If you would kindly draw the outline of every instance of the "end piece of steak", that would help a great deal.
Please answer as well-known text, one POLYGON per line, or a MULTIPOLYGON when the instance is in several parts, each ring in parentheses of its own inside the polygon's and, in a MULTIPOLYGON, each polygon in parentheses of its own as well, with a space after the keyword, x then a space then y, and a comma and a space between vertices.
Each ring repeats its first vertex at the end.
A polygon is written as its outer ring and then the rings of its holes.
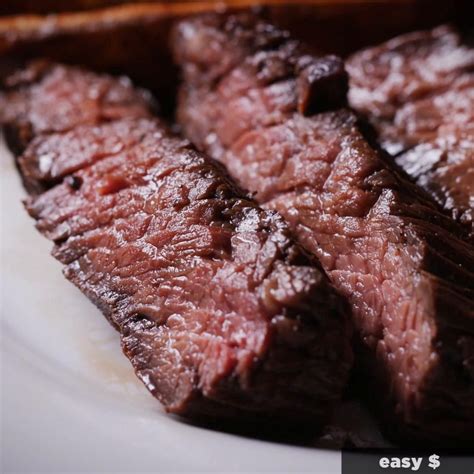
MULTIPOLYGON (((186 416, 217 419, 268 416, 289 421, 311 422, 317 431, 330 415, 346 384, 352 362, 351 333, 346 307, 324 274, 294 241, 280 215, 260 208, 241 193, 218 164, 197 153, 187 142, 173 136, 155 119, 136 118, 132 108, 131 118, 109 121, 109 115, 100 123, 77 125, 65 131, 36 135, 19 162, 27 161, 32 169, 40 169, 42 157, 51 156, 51 168, 63 182, 27 200, 27 210, 37 221, 37 228, 55 243, 53 255, 65 265, 64 274, 94 302, 120 332, 123 348, 145 386, 163 403, 168 411, 186 416)), ((104 78, 76 70, 54 65, 65 73, 59 93, 77 86, 77 94, 89 94, 102 84, 104 78)), ((35 118, 25 115, 9 126, 22 126, 35 118)), ((49 96, 51 115, 58 103, 53 91, 49 96)), ((27 107, 37 108, 36 100, 29 98, 27 107)), ((72 106, 81 108, 77 95, 72 106)))
POLYGON ((462 44, 460 35, 450 27, 439 27, 433 30, 411 33, 354 54, 348 61, 347 66, 351 76, 350 104, 369 119, 377 130, 382 147, 392 154, 398 154, 396 162, 445 208, 452 216, 473 232, 474 220, 474 155, 470 152, 474 136, 474 49, 462 44))
POLYGON ((368 357, 363 361, 370 377, 379 381, 378 397, 389 403, 392 420, 411 438, 441 444, 472 442, 474 429, 474 254, 471 247, 454 233, 463 231, 452 220, 437 211, 437 206, 423 192, 400 176, 388 161, 371 147, 359 130, 356 118, 347 109, 304 117, 297 108, 297 75, 287 75, 268 81, 261 71, 270 71, 298 61, 298 57, 287 58, 285 41, 272 48, 249 49, 244 41, 235 46, 235 30, 243 37, 254 37, 256 43, 267 44, 265 37, 287 37, 257 19, 250 22, 248 18, 205 16, 182 21, 175 29, 173 41, 176 59, 183 67, 185 82, 181 91, 178 117, 186 136, 225 164, 232 175, 264 205, 280 212, 306 248, 318 257, 333 283, 351 302, 354 322, 368 357), (228 67, 229 49, 237 48, 239 61, 228 67), (207 71, 224 71, 211 82, 202 81, 207 71))

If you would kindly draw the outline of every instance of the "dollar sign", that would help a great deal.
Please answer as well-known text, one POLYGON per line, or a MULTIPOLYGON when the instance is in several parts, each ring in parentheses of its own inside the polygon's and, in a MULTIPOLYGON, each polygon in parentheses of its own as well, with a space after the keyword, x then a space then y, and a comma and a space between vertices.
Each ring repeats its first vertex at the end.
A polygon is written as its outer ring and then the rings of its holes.
POLYGON ((434 454, 429 457, 429 462, 428 466, 433 469, 437 469, 440 465, 439 458, 439 456, 435 454, 434 454))

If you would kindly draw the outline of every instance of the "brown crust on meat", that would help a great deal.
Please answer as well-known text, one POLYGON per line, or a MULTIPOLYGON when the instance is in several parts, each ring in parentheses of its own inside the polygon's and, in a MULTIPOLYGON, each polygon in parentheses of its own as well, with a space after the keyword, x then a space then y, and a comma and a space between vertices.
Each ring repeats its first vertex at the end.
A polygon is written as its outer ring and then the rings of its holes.
POLYGON ((361 133, 356 117, 347 109, 304 117, 297 110, 297 75, 282 75, 274 81, 262 81, 260 64, 265 64, 264 70, 286 71, 288 63, 298 62, 298 56, 288 60, 287 51, 299 55, 289 37, 258 20, 235 16, 218 18, 209 15, 183 21, 176 29, 174 40, 176 58, 183 67, 185 82, 181 91, 178 117, 187 136, 201 148, 224 163, 243 187, 254 193, 260 203, 281 213, 304 246, 318 257, 333 282, 352 304, 354 322, 369 357, 365 363, 371 378, 376 373, 379 383, 378 390, 385 403, 385 414, 391 413, 392 426, 400 427, 406 438, 440 445, 472 442, 474 419, 474 373, 472 369, 472 348, 474 344, 474 254, 461 228, 443 214, 428 196, 401 176, 387 158, 372 148, 361 133), (274 48, 249 48, 244 38, 254 37, 254 43, 267 45, 266 34, 270 38, 284 38, 274 48), (237 31, 244 40, 239 42, 239 35, 227 36, 230 30, 237 31))
MULTIPOLYGON (((12 17, 0 17, 0 56, 10 55, 16 59, 31 59, 43 57, 71 64, 78 64, 99 71, 112 72, 129 76, 137 83, 157 93, 164 109, 168 112, 172 110, 168 100, 172 97, 177 80, 176 70, 172 66, 169 50, 168 35, 173 23, 185 16, 205 11, 215 11, 216 2, 206 1, 136 3, 51 15, 20 15, 12 17)), ((469 0, 441 1, 434 9, 430 1, 428 9, 424 0, 406 0, 394 3, 388 0, 368 1, 301 0, 292 2, 281 0, 262 0, 257 3, 267 7, 269 18, 321 51, 342 54, 348 54, 358 48, 387 39, 400 32, 433 25, 442 21, 464 20, 470 7, 469 0)), ((48 0, 50 7, 46 8, 44 2, 34 1, 34 8, 39 9, 57 11, 67 5, 67 9, 74 9, 74 2, 48 0)), ((245 9, 255 5, 254 0, 236 0, 223 3, 234 9, 245 9)), ((2 7, 9 5, 19 13, 20 6, 15 2, 2 2, 2 7)), ((101 7, 100 2, 91 2, 87 6, 101 7)), ((222 8, 223 2, 219 2, 218 8, 222 8)))
POLYGON ((149 116, 149 109, 135 100, 138 91, 116 79, 58 65, 43 66, 39 75, 35 64, 9 78, 13 84, 21 77, 21 96, 7 93, 3 99, 10 113, 20 107, 22 113, 12 113, 6 118, 11 128, 27 126, 33 137, 18 162, 36 191, 46 183, 50 189, 26 200, 27 211, 36 219, 38 230, 55 243, 53 255, 65 265, 64 274, 92 300, 120 332, 123 349, 141 380, 170 412, 190 417, 245 420, 268 417, 289 422, 311 422, 319 430, 344 390, 352 360, 350 341, 351 333, 344 304, 314 260, 293 242, 289 229, 278 214, 261 209, 238 189, 221 167, 194 150, 187 141, 174 137, 163 124, 149 116), (63 111, 62 100, 67 97, 75 114, 62 120, 48 120, 63 111), (49 79, 54 81, 49 95, 42 92, 49 79), (40 165, 48 155, 51 167, 40 165), (47 110, 38 121, 37 109, 47 110))
POLYGON ((474 134, 474 49, 463 42, 459 32, 448 26, 442 26, 426 31, 419 31, 393 38, 389 41, 354 54, 347 63, 351 78, 350 104, 371 121, 378 133, 381 144, 387 151, 397 156, 395 161, 455 219, 463 225, 474 235, 474 155, 472 151, 474 134))

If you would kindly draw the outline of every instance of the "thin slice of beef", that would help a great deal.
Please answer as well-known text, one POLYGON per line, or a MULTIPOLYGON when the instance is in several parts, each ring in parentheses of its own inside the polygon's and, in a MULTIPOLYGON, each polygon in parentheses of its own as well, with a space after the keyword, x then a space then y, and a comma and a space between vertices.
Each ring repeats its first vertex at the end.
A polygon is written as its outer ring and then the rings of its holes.
POLYGON ((468 125, 463 126, 449 125, 444 126, 439 131, 438 137, 419 144, 396 157, 395 161, 400 166, 422 187, 430 193, 443 208, 450 212, 453 218, 472 230, 474 219, 474 120, 468 125))
POLYGON ((138 121, 134 122, 118 120, 110 122, 114 133, 109 135, 104 135, 100 128, 95 128, 88 125, 79 125, 65 133, 59 133, 41 134, 31 140, 17 160, 18 165, 26 188, 32 194, 38 194, 61 182, 64 178, 83 168, 100 160, 105 156, 123 153, 140 143, 145 137, 147 132, 152 134, 155 126, 146 127, 149 122, 138 121))
POLYGON ((77 68, 49 62, 44 60, 36 60, 4 78, 0 95, 0 122, 7 125, 5 129, 9 146, 19 155, 31 139, 41 133, 68 131, 81 124, 96 124, 124 117, 149 117, 154 106, 151 96, 145 91, 133 88, 129 80, 124 77, 116 79, 106 75, 100 75, 77 68), (14 123, 14 127, 9 128, 8 123, 14 123))
POLYGON ((372 116, 368 116, 377 129, 379 136, 379 140, 383 148, 395 155, 407 150, 421 143, 434 141, 438 136, 443 136, 449 134, 454 126, 461 128, 466 128, 474 122, 474 74, 463 74, 446 90, 415 101, 409 101, 399 107, 391 121, 378 122, 372 116))
POLYGON ((396 162, 445 208, 453 218, 464 224, 470 231, 474 232, 474 155, 470 152, 474 136, 474 49, 462 43, 459 33, 448 27, 439 27, 429 31, 423 31, 401 36, 378 46, 356 53, 348 60, 348 67, 351 77, 350 101, 352 106, 367 117, 375 127, 382 147, 392 154, 398 154, 396 162))
MULTIPOLYGON (((136 107, 121 107, 120 119, 111 121, 107 103, 99 103, 91 125, 82 120, 54 132, 47 126, 33 138, 20 160, 23 171, 39 170, 40 180, 47 176, 62 180, 50 189, 27 200, 27 211, 37 220, 37 228, 55 243, 53 255, 63 263, 65 276, 96 304, 120 333, 124 352, 131 361, 139 378, 170 412, 200 418, 243 420, 260 416, 311 423, 316 430, 326 421, 345 387, 352 361, 351 332, 345 305, 312 259, 292 240, 288 227, 277 213, 263 210, 244 196, 219 165, 194 150, 187 141, 174 137, 158 120, 136 117, 136 107), (45 176, 41 174, 43 157, 48 156, 45 176)), ((45 98, 31 93, 39 87, 34 83, 23 91, 26 112, 9 123, 11 128, 27 126, 34 131, 37 116, 28 112, 45 106, 51 116, 59 115, 68 99, 62 93, 77 88, 71 105, 81 117, 88 114, 90 103, 79 99, 82 93, 87 97, 103 85, 104 77, 61 66, 51 67, 62 72, 62 84, 45 98)), ((22 107, 17 94, 6 99, 6 106, 22 107)), ((121 88, 121 81, 106 77, 111 88, 121 88)))
MULTIPOLYGON (((270 25, 249 17, 208 15, 185 20, 176 27, 173 39, 175 58, 183 66, 184 84, 181 91, 178 117, 186 136, 226 165, 232 175, 266 207, 277 210, 284 216, 303 245, 319 258, 333 283, 349 300, 364 353, 359 362, 369 378, 378 380, 378 391, 371 393, 372 404, 381 400, 391 408, 385 411, 395 429, 403 433, 402 443, 412 439, 441 444, 473 443, 474 428, 474 254, 471 246, 455 234, 463 230, 441 212, 426 194, 402 177, 386 158, 371 147, 360 131, 356 118, 349 110, 320 113, 307 118, 298 109, 298 87, 302 75, 296 69, 288 75, 272 75, 269 71, 291 69, 289 65, 299 62, 298 49, 293 47, 288 57, 289 39, 270 25), (266 36, 286 38, 271 48, 252 46, 267 43, 266 36), (220 71, 209 83, 206 77, 209 71, 220 71), (255 38, 251 48, 246 41, 248 37, 255 38)), ((314 57, 310 60, 314 68, 327 60, 314 57)), ((323 85, 330 90, 330 80, 323 85)))
POLYGON ((346 63, 350 78, 351 86, 349 97, 352 106, 363 113, 382 119, 392 120, 398 109, 408 102, 412 102, 449 89, 461 74, 474 72, 474 50, 463 44, 459 33, 450 26, 441 26, 432 30, 415 32, 399 36, 381 45, 365 49, 352 55, 346 63))

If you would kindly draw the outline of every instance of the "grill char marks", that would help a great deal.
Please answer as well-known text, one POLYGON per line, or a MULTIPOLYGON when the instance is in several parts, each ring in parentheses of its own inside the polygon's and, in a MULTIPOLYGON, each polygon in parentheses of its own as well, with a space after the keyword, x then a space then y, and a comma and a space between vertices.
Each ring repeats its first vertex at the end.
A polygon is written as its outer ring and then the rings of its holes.
POLYGON ((472 233, 474 222, 474 156, 473 151, 474 127, 474 49, 462 44, 459 33, 448 27, 439 27, 429 31, 423 31, 401 36, 375 47, 364 50, 352 56, 347 63, 351 77, 350 104, 367 117, 374 125, 378 132, 381 144, 389 152, 397 155, 396 162, 422 187, 457 220, 466 226, 472 233))
MULTIPOLYGON (((346 383, 352 359, 347 311, 324 274, 290 237, 288 227, 276 213, 263 210, 243 196, 220 166, 193 150, 188 142, 172 136, 159 121, 147 118, 136 118, 134 104, 129 114, 123 107, 119 120, 99 119, 101 123, 79 124, 57 132, 36 135, 22 157, 36 169, 42 156, 52 156, 52 168, 64 180, 43 193, 29 198, 26 206, 41 232, 55 243, 53 255, 65 265, 65 276, 83 291, 104 313, 120 333, 124 350, 144 384, 172 412, 187 416, 217 419, 269 416, 290 421, 310 421, 317 430, 329 416, 346 383)), ((104 78, 87 73, 59 66, 65 72, 60 93, 79 83, 78 94, 88 95, 104 78)), ((27 113, 9 124, 12 129, 34 121, 27 113)), ((54 115, 57 99, 50 93, 50 113, 54 115)), ((37 108, 36 99, 28 99, 28 111, 37 108)))
POLYGON ((198 140, 205 136, 214 157, 222 154, 224 149, 247 131, 282 121, 287 113, 297 108, 302 114, 345 106, 348 86, 348 77, 340 58, 333 56, 316 58, 308 53, 302 44, 289 38, 288 34, 266 23, 256 22, 253 14, 242 14, 235 20, 213 15, 201 16, 199 29, 193 28, 192 24, 182 23, 181 34, 173 37, 174 51, 178 62, 182 65, 184 76, 192 79, 192 86, 187 90, 184 84, 184 94, 199 94, 199 89, 206 91, 209 85, 214 85, 221 95, 208 98, 229 101, 228 109, 224 110, 215 102, 207 109, 200 107, 199 114, 204 114, 202 122, 215 121, 214 135, 207 134, 205 129, 200 130, 198 116, 186 125, 197 129, 192 138, 198 140), (187 27, 194 40, 186 41, 187 27), (233 114, 228 114, 226 110, 234 110, 233 114), (262 114, 263 109, 269 113, 262 114), (234 113, 238 119, 234 121, 234 113))
MULTIPOLYGON (((474 255, 467 243, 454 235, 460 230, 455 223, 437 211, 437 206, 415 187, 400 176, 386 159, 371 148, 360 132, 355 117, 348 110, 320 113, 308 118, 299 113, 295 75, 263 84, 254 65, 258 57, 271 69, 274 56, 287 49, 292 40, 256 19, 253 24, 246 18, 205 16, 182 21, 176 28, 173 40, 176 60, 183 66, 184 82, 181 92, 178 115, 185 134, 201 148, 224 163, 243 187, 254 193, 260 203, 281 213, 305 247, 318 257, 333 283, 351 302, 354 322, 368 356, 366 362, 371 374, 377 374, 380 396, 389 405, 394 428, 416 440, 447 444, 472 441, 474 422, 474 255), (229 37, 227 23, 265 45, 265 35, 285 37, 276 50, 254 49, 229 37), (228 58, 235 47, 238 59, 230 68, 228 58), (206 71, 220 71, 207 83, 206 71)), ((287 66, 277 63, 280 70, 287 66)))

